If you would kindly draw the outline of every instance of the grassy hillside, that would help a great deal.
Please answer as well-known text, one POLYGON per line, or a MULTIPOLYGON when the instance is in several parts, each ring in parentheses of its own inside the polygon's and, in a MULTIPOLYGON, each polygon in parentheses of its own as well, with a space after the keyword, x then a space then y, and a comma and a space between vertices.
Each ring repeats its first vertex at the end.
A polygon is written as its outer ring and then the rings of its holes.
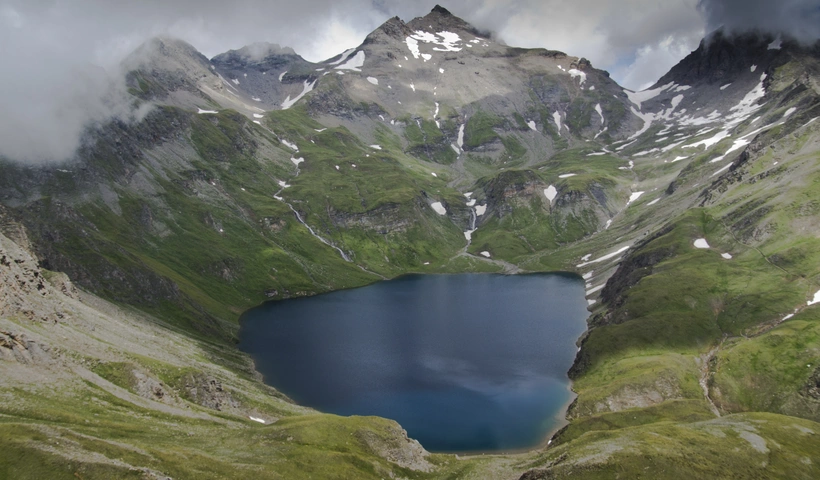
MULTIPOLYGON (((0 478, 57 478, 817 478, 820 459, 820 331, 815 293, 820 291, 820 107, 815 58, 804 51, 766 60, 765 95, 746 118, 731 120, 750 92, 727 90, 695 78, 692 86, 670 83, 640 107, 600 71, 558 52, 517 50, 494 44, 480 60, 522 87, 506 96, 476 66, 454 71, 472 80, 461 90, 439 88, 422 60, 414 67, 419 89, 364 80, 354 70, 319 83, 311 96, 291 108, 260 114, 234 96, 224 109, 190 78, 176 105, 172 88, 137 79, 143 93, 156 90, 167 100, 137 124, 114 122, 100 127, 71 163, 28 167, 0 160, 0 478), (263 382, 249 357, 236 350, 239 315, 262 302, 355 287, 409 273, 559 271, 583 275, 591 318, 570 374, 577 397, 566 414, 571 423, 547 444, 527 452, 464 456, 427 453, 394 422, 374 417, 336 417, 300 407, 263 382), (565 68, 586 67, 585 84, 565 68), (191 108, 201 100, 217 113, 191 108)), ((745 65, 736 82, 754 89, 762 79, 745 65)), ((297 86, 319 71, 302 65, 297 86)), ((388 41, 376 34, 367 48, 388 41)))

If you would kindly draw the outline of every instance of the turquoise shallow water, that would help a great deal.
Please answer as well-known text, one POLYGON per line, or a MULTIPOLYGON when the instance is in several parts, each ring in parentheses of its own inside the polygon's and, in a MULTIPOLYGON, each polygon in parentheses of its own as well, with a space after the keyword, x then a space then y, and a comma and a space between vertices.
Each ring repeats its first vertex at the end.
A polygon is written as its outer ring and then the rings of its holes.
POLYGON ((251 354, 266 382, 302 404, 326 412, 344 415, 376 415, 396 420, 430 451, 485 451, 518 449, 537 445, 559 423, 571 395, 567 373, 576 353, 575 342, 585 329, 587 315, 583 281, 575 275, 545 274, 514 276, 468 274, 460 275, 412 275, 366 287, 304 298, 270 302, 243 314, 239 348, 251 354))

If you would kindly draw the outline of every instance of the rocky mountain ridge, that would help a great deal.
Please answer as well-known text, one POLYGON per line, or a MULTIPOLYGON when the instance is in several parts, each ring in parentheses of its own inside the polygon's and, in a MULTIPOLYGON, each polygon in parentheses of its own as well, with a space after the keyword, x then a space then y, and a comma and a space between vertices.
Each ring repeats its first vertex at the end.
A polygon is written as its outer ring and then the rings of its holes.
POLYGON ((139 124, 105 124, 70 163, 36 168, 0 161, 0 195, 4 253, 27 248, 37 259, 2 263, 4 378, 19 379, 38 371, 17 361, 29 341, 74 352, 58 361, 62 388, 33 396, 6 382, 9 443, 24 458, 76 458, 74 474, 105 476, 109 467, 124 475, 220 478, 247 466, 248 437, 281 453, 287 461, 252 468, 254 475, 348 477, 605 478, 616 472, 657 477, 710 476, 809 478, 815 476, 820 319, 813 306, 820 286, 817 195, 820 101, 817 49, 765 36, 715 34, 647 91, 630 92, 582 59, 546 49, 520 49, 503 45, 440 7, 410 22, 390 18, 358 47, 316 64, 278 46, 256 45, 207 59, 184 42, 163 38, 150 41, 129 58, 129 86, 135 102, 153 106, 139 124), (239 314, 259 302, 357 286, 407 273, 558 271, 582 275, 592 316, 571 374, 578 397, 567 415, 571 422, 549 445, 518 457, 466 458, 428 454, 401 435, 400 426, 373 419, 337 419, 293 406, 259 381, 234 345, 239 314), (67 451, 37 436, 42 414, 63 400, 72 414, 55 417, 74 443, 67 451), (190 429, 192 441, 172 460, 153 444, 172 448, 149 432, 168 421, 190 429), (64 329, 109 329, 120 315, 130 319, 116 340, 85 333, 60 346, 64 329), (113 406, 99 426, 84 426, 83 407, 101 399, 113 406), (126 447, 111 435, 123 423, 135 430, 126 447), (158 349, 138 333, 143 328, 166 340, 158 349), (218 430, 232 447, 225 450, 206 441, 218 430), (74 308, 52 309, 52 295, 74 308), (139 349, 126 348, 129 336, 142 338, 139 349))

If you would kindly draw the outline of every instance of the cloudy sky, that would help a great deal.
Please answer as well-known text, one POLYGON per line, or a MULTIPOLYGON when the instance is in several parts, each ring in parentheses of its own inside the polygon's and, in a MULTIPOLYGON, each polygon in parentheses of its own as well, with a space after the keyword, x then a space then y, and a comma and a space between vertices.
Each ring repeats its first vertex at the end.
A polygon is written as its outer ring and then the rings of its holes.
POLYGON ((291 47, 310 61, 326 59, 360 43, 364 36, 393 15, 406 20, 427 14, 437 2, 478 27, 492 31, 507 44, 525 47, 546 47, 590 59, 595 67, 609 70, 615 80, 633 90, 647 87, 698 45, 704 33, 724 24, 734 28, 760 27, 782 29, 815 40, 820 30, 820 0, 447 0, 351 0, 0 0, 0 154, 15 157, 52 157, 64 155, 85 124, 103 117, 112 104, 100 93, 121 59, 148 38, 165 33, 188 41, 208 57, 255 42, 265 41, 291 47))

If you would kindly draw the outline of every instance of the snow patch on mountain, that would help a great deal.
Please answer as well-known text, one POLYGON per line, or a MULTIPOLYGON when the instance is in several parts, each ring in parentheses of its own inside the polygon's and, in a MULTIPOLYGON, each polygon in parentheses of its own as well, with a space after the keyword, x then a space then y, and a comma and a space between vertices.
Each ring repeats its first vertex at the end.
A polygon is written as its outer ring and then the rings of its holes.
POLYGON ((333 62, 328 63, 328 65, 336 65, 340 64, 346 60, 352 53, 356 51, 356 48, 351 48, 344 51, 339 59, 333 62))
POLYGON ((738 104, 730 108, 731 113, 727 118, 727 126, 733 126, 741 123, 764 105, 758 103, 765 95, 765 91, 764 82, 767 77, 766 73, 763 73, 758 84, 749 92, 744 97, 738 104))
POLYGON ((634 92, 629 90, 624 90, 629 100, 640 109, 643 102, 647 101, 656 97, 664 91, 676 86, 674 82, 672 82, 655 89, 649 89, 638 92, 634 92))
POLYGON ((718 133, 711 137, 689 145, 685 145, 681 148, 696 148, 704 145, 704 149, 708 149, 722 140, 730 136, 729 131, 727 130, 722 130, 718 132, 718 133))
POLYGON ((716 163, 721 161, 727 157, 731 153, 744 147, 750 143, 750 140, 745 138, 741 138, 734 141, 733 145, 721 156, 714 159, 709 162, 712 163, 716 163))
POLYGON ((629 206, 632 203, 638 200, 645 192, 641 191, 637 192, 635 192, 631 194, 629 199, 625 207, 629 206))
POLYGON ((665 153, 677 147, 682 144, 682 143, 688 139, 688 136, 687 138, 681 139, 677 142, 670 144, 665 147, 661 148, 661 152, 665 153))
POLYGON ((405 40, 407 46, 411 53, 415 59, 419 59, 420 56, 419 43, 415 38, 408 36, 405 40))
MULTIPOLYGON (((579 268, 592 264, 597 263, 608 260, 617 256, 628 250, 631 246, 627 245, 616 251, 590 261, 585 261, 582 263, 575 266, 579 268)), ((591 255, 581 259, 584 260, 588 259, 591 255)))
POLYGON ((422 58, 425 62, 432 59, 432 54, 421 53, 420 48, 420 42, 434 45, 432 51, 449 52, 457 52, 462 50, 461 46, 459 45, 462 41, 459 35, 455 33, 447 31, 442 31, 437 33, 433 33, 417 30, 411 35, 405 38, 405 42, 414 59, 422 58))
POLYGON ((727 170, 731 167, 732 163, 731 162, 726 165, 710 175, 710 177, 714 177, 722 173, 727 170))
POLYGON ((605 121, 600 103, 597 103, 595 107, 595 110, 599 115, 602 123, 602 125, 605 121))
POLYGON ((579 85, 583 85, 585 83, 587 76, 585 72, 573 68, 573 69, 568 70, 567 74, 568 73, 569 73, 573 79, 580 76, 580 80, 579 85))
POLYGON ((437 34, 442 40, 438 42, 433 42, 443 48, 435 47, 432 50, 441 51, 457 52, 463 49, 457 45, 461 43, 461 39, 459 35, 455 33, 447 31, 442 31, 437 34))
POLYGON ((678 120, 678 124, 682 126, 700 126, 714 123, 722 118, 722 114, 716 110, 714 110, 708 115, 704 117, 703 116, 697 117, 693 115, 683 117, 678 120))
POLYGON ((630 140, 635 139, 647 131, 648 131, 651 126, 653 121, 656 119, 657 115, 652 113, 644 113, 637 110, 633 107, 629 108, 634 115, 640 118, 645 122, 641 129, 628 138, 630 140))
POLYGON ((286 110, 293 106, 296 102, 305 96, 305 95, 313 90, 318 80, 314 80, 311 84, 306 80, 304 83, 303 90, 298 96, 293 99, 288 95, 284 101, 281 106, 283 110, 286 110))
POLYGON ((553 114, 554 123, 556 124, 558 131, 559 135, 562 127, 562 118, 560 112, 555 111, 553 114))
POLYGON ((625 144, 620 146, 621 147, 616 148, 616 151, 621 151, 625 149, 638 141, 635 138, 634 140, 630 138, 631 141, 625 144))
POLYGON ((364 64, 366 57, 365 52, 360 50, 353 57, 348 60, 343 64, 334 68, 337 70, 347 70, 361 72, 361 68, 364 64))
POLYGON ((671 107, 664 115, 668 120, 674 110, 678 107, 683 100, 685 96, 681 94, 674 97, 671 101, 671 107))

